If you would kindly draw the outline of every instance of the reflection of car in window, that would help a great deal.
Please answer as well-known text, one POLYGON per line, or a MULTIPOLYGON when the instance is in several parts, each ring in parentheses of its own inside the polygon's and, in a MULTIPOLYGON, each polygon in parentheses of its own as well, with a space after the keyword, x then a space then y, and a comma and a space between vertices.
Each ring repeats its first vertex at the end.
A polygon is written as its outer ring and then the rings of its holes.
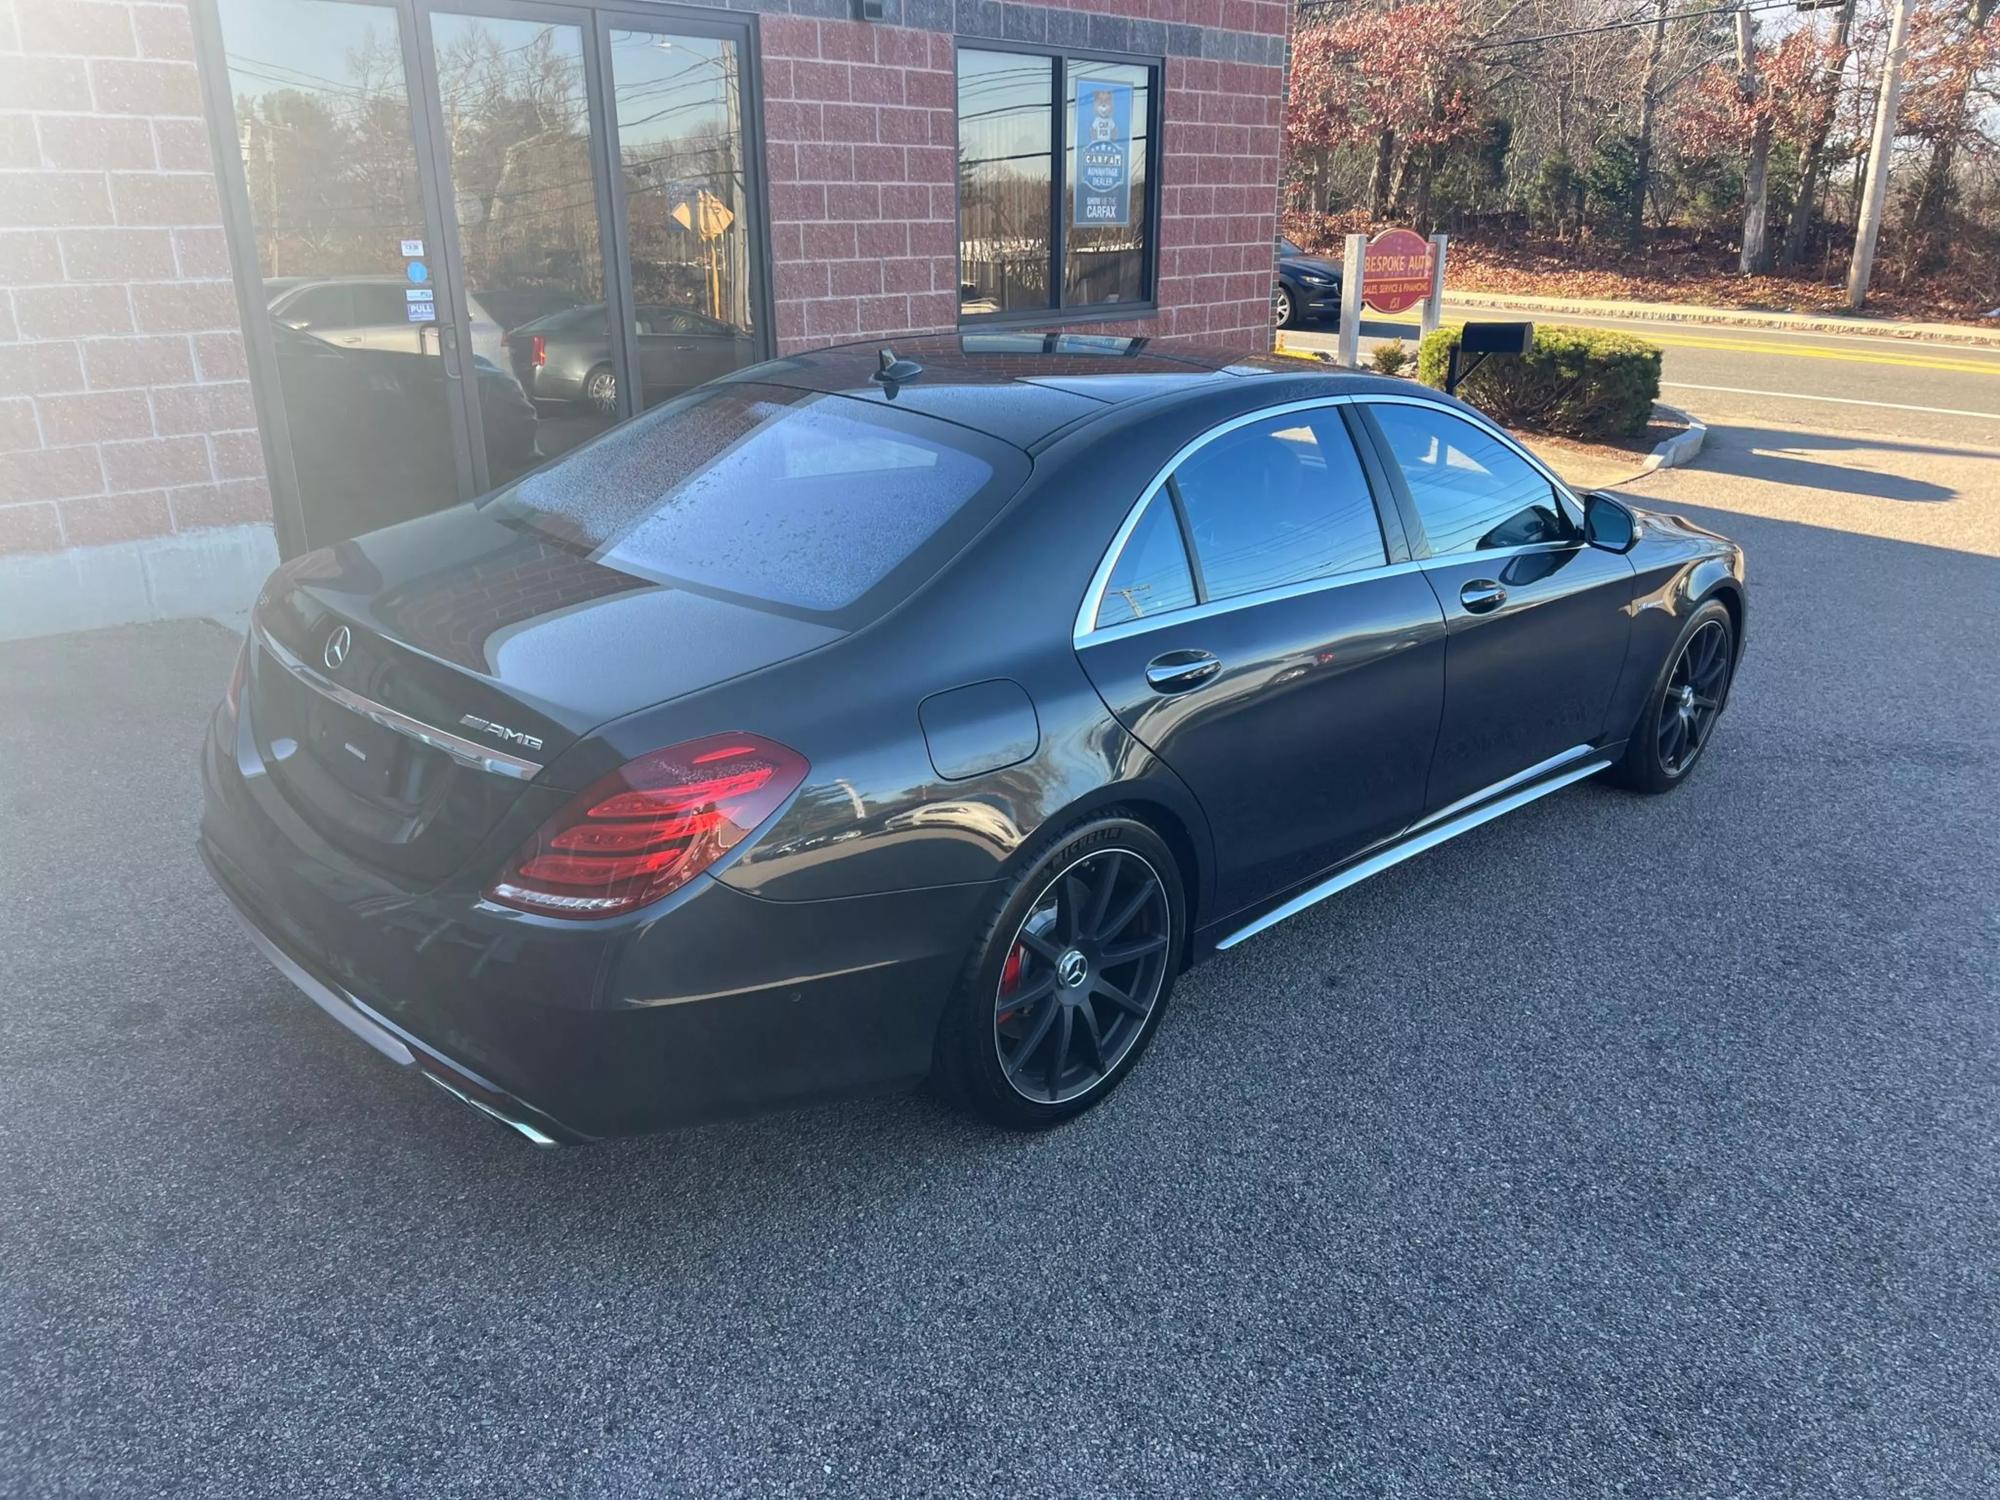
MULTIPOLYGON (((283 325, 344 347, 432 354, 439 352, 435 322, 409 320, 407 292, 417 288, 402 278, 391 276, 352 276, 321 278, 273 278, 264 283, 270 313, 283 325)), ((467 334, 474 354, 498 365, 504 362, 502 328, 475 294, 467 299, 471 323, 467 334)))
MULTIPOLYGON (((600 302, 568 309, 515 327, 505 337, 507 362, 534 401, 584 407, 606 415, 615 414, 618 405, 617 368, 609 337, 606 307, 600 302)), ((749 333, 693 310, 658 304, 641 304, 634 317, 643 386, 641 405, 649 406, 746 365, 755 357, 749 333)))
MULTIPOLYGON (((450 446, 438 440, 438 424, 445 420, 445 378, 441 361, 409 351, 345 346, 274 321, 272 330, 295 470, 303 497, 312 508, 338 507, 355 531, 371 530, 434 509, 433 496, 455 492, 458 481, 450 446)), ((477 356, 471 362, 490 477, 495 486, 512 481, 540 462, 534 409, 511 374, 477 356)))

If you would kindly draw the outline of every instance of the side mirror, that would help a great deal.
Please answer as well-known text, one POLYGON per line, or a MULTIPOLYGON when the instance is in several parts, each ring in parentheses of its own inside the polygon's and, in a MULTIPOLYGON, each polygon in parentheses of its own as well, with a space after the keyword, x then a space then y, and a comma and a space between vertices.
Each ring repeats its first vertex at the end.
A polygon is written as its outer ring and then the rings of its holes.
POLYGON ((1615 553, 1629 553, 1637 543, 1639 531, 1637 519, 1631 510, 1621 502, 1606 494, 1593 492, 1584 497, 1585 537, 1590 545, 1615 553))
POLYGON ((312 326, 309 319, 298 316, 282 316, 279 320, 284 326, 295 331, 306 331, 312 326))

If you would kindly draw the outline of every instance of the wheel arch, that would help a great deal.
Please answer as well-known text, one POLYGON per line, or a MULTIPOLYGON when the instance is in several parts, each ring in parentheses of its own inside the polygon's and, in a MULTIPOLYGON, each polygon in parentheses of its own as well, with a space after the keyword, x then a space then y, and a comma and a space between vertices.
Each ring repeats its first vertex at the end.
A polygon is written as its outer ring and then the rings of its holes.
POLYGON ((1010 876, 1042 856, 1053 844, 1066 840, 1080 823, 1096 818, 1125 817, 1144 826, 1161 839, 1175 859, 1187 907, 1181 967, 1186 968, 1194 952, 1193 935, 1211 898, 1212 859, 1203 853, 1208 831, 1199 811, 1183 794, 1150 782, 1125 782, 1108 785, 1067 805, 1060 814, 1046 819, 1038 830, 1016 850, 1007 865, 1010 876))

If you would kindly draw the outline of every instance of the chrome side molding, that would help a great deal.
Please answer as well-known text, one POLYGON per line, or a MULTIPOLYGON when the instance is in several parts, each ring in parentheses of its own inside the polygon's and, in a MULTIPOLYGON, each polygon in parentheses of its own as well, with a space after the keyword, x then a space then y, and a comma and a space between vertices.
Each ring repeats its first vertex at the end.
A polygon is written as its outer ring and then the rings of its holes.
POLYGON ((260 626, 253 631, 256 642, 283 668, 309 688, 377 724, 433 748, 472 768, 521 780, 531 780, 545 768, 539 763, 472 741, 398 711, 347 688, 320 673, 277 642, 260 626))
POLYGON ((1351 865, 1218 941, 1217 950, 1227 950, 1340 892, 1459 835, 1607 768, 1611 758, 1599 755, 1546 780, 1535 782, 1491 801, 1480 800, 1550 768, 1568 763, 1578 752, 1571 750, 1442 810, 1398 843, 1351 865))

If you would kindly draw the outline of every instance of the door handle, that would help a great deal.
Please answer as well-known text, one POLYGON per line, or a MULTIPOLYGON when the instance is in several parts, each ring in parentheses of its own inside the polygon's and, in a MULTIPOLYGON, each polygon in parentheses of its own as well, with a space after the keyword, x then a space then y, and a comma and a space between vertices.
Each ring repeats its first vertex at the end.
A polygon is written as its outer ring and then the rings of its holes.
POLYGON ((1486 579, 1471 580, 1463 585, 1460 592, 1461 603, 1469 612, 1476 613, 1490 612, 1504 603, 1507 597, 1506 590, 1495 581, 1486 579))
POLYGON ((462 378, 456 325, 448 322, 435 324, 439 340, 439 348, 445 374, 448 379, 456 381, 462 378))
POLYGON ((1201 685, 1219 673, 1222 665, 1216 657, 1205 651, 1185 649, 1167 652, 1152 660, 1145 669, 1148 684, 1154 691, 1164 694, 1180 693, 1201 685))

